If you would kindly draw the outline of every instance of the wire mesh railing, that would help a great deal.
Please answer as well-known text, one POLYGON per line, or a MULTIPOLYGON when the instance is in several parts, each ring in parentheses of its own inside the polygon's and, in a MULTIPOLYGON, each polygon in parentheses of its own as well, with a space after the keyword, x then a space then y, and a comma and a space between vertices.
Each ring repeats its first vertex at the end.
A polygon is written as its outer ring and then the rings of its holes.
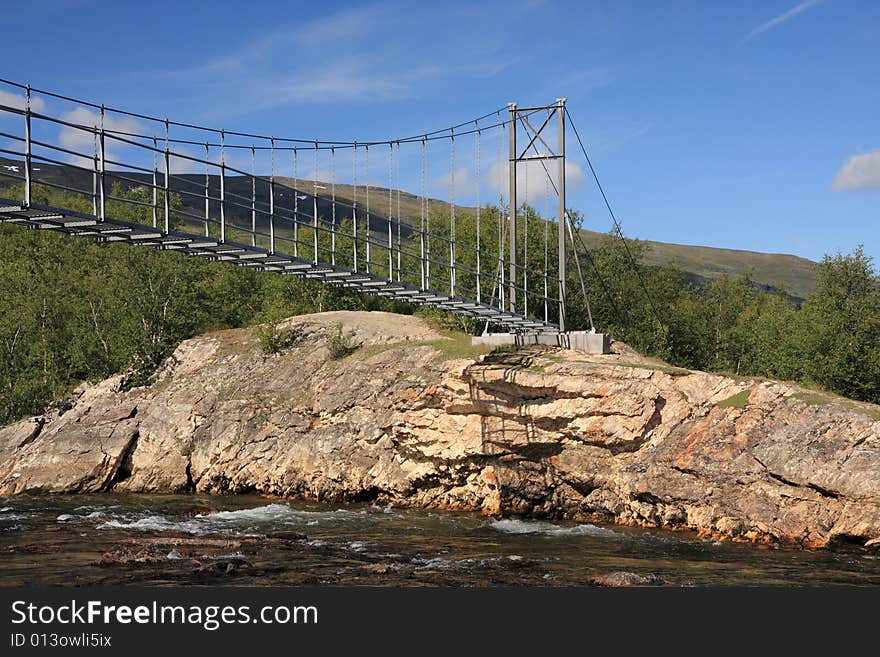
MULTIPOLYGON (((140 242, 167 249, 185 243, 195 254, 286 274, 322 277, 328 282, 399 296, 404 299, 486 319, 487 323, 517 330, 553 329, 564 315, 565 295, 557 260, 548 256, 549 224, 562 225, 517 205, 518 197, 504 205, 504 172, 512 160, 499 158, 485 170, 486 151, 481 148, 491 138, 501 144, 517 119, 498 110, 446 129, 385 141, 327 141, 268 136, 205 127, 106 107, 0 79, 7 90, 0 103, 0 143, 0 197, 21 202, 22 209, 38 207, 94 219, 97 224, 137 225, 152 229, 140 242), (432 179, 431 169, 441 142, 448 147, 447 173, 432 179), (498 205, 483 205, 486 180, 497 178, 501 182, 487 188, 499 195, 498 205), (432 190, 447 184, 448 200, 437 199, 432 190), (388 183, 378 182, 379 162, 388 183), (529 240, 539 245, 529 259, 529 240)), ((550 106, 526 111, 525 116, 554 109, 550 106)), ((100 240, 111 234, 105 229, 92 235, 100 240)))

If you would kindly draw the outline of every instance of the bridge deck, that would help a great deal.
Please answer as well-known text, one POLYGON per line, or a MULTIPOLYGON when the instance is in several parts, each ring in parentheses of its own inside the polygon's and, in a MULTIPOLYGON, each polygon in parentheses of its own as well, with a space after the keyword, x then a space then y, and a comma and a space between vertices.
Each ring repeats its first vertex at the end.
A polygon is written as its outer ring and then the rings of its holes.
POLYGON ((460 315, 477 318, 514 331, 556 331, 556 325, 499 309, 490 305, 432 290, 421 289, 405 282, 391 281, 383 277, 338 266, 299 258, 253 246, 175 231, 167 232, 151 226, 108 218, 103 221, 93 215, 77 213, 63 209, 33 204, 26 206, 17 201, 0 198, 0 222, 26 226, 32 229, 51 230, 74 236, 88 237, 104 242, 122 242, 164 250, 175 250, 186 254, 253 268, 257 270, 319 280, 325 283, 383 297, 389 297, 423 306, 434 307, 460 315))

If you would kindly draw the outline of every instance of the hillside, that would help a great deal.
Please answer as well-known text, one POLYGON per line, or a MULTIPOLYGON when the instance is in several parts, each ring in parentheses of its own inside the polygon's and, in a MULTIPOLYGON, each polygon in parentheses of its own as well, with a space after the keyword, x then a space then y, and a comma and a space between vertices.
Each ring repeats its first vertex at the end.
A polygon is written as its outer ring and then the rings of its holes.
MULTIPOLYGON (((756 283, 769 289, 783 288, 793 297, 804 298, 815 286, 815 262, 797 256, 650 241, 644 241, 647 248, 644 257, 645 264, 661 266, 671 262, 695 282, 702 282, 718 278, 725 274, 733 276, 749 272, 756 283)), ((91 176, 86 172, 70 167, 41 164, 36 179, 83 189, 91 189, 91 176)), ((420 216, 420 197, 401 190, 400 197, 401 214, 405 223, 417 226, 420 216)), ((370 187, 372 215, 376 229, 384 222, 384 212, 387 208, 388 188, 370 187)), ((243 177, 228 177, 226 190, 248 200, 251 194, 251 182, 243 177)), ((329 182, 318 182, 318 212, 323 216, 331 216, 329 182)), ((312 206, 313 181, 300 179, 297 186, 302 191, 300 202, 307 212, 312 206)), ((185 210, 199 216, 204 210, 204 203, 200 198, 184 195, 183 202, 185 210)), ((337 200, 350 203, 356 193, 352 185, 336 185, 337 200)), ((244 225, 250 223, 250 211, 246 208, 233 209, 230 213, 233 222, 240 221, 244 225)), ((198 187, 204 184, 204 176, 197 174, 182 174, 178 177, 198 187)), ((602 238, 603 233, 585 230, 583 234, 588 247, 602 238)), ((21 167, 18 161, 0 158, 0 173, 6 173, 9 167, 21 167)), ((429 206, 435 210, 448 208, 448 204, 443 200, 429 199, 429 206)), ((215 176, 211 176, 211 196, 219 196, 219 179, 215 176)), ((275 204, 287 208, 292 202, 280 191, 275 204)), ((257 202, 267 203, 266 190, 257 188, 257 202)), ((364 187, 358 187, 357 194, 359 206, 363 207, 365 196, 364 187)), ((293 187, 293 178, 277 177, 278 184, 293 187)), ((141 174, 126 174, 132 178, 148 182, 148 176, 141 174)), ((337 217, 344 217, 348 211, 337 205, 337 217)), ((456 206, 459 212, 473 212, 474 208, 456 206)), ((0 186, 14 182, 7 178, 0 178, 0 186)), ((396 211, 397 198, 395 189, 393 198, 396 211)), ((186 187, 186 191, 194 191, 194 187, 186 187)))
MULTIPOLYGON (((662 266, 670 262, 696 282, 704 282, 726 275, 735 276, 750 272, 755 281, 769 290, 784 288, 793 297, 804 298, 815 286, 815 263, 805 258, 788 254, 775 254, 741 250, 678 244, 646 240, 642 242, 647 248, 644 255, 644 262, 649 265, 662 266)), ((416 226, 420 215, 420 197, 401 190, 400 199, 401 214, 406 222, 416 226)), ((372 208, 378 211, 376 216, 383 216, 383 208, 387 208, 388 189, 379 187, 371 187, 372 208)), ((583 229, 582 233, 588 248, 605 237, 605 233, 583 229)), ((349 185, 336 185, 336 197, 350 202, 353 197, 353 188, 349 185)), ((448 208, 448 202, 436 199, 430 199, 430 207, 448 208)), ((311 191, 313 182, 300 180, 300 187, 311 191)), ((363 188, 358 188, 358 202, 362 207, 365 197, 363 188)), ((279 178, 282 184, 293 186, 293 178, 279 178)), ((473 207, 457 206, 457 211, 474 212, 473 207)), ((319 182, 319 186, 329 191, 329 183, 319 182)), ((395 210, 397 201, 395 189, 394 194, 395 210)))

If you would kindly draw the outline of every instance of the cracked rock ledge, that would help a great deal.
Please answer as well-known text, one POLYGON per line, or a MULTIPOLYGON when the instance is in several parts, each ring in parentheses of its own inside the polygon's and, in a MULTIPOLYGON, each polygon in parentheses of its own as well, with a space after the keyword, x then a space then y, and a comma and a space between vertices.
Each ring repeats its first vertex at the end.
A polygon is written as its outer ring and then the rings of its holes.
POLYGON ((876 548, 880 545, 880 425, 876 407, 823 396, 780 382, 729 377, 675 368, 643 358, 618 342, 612 355, 599 356, 548 348, 457 359, 454 344, 417 317, 344 311, 301 316, 286 321, 302 328, 299 344, 277 355, 262 355, 255 332, 249 329, 220 331, 182 342, 151 386, 122 391, 120 375, 79 389, 59 410, 0 429, 0 495, 117 491, 151 493, 256 493, 334 501, 359 501, 432 508, 482 510, 485 514, 597 521, 692 530, 709 537, 824 547, 838 542, 876 548), (362 347, 342 360, 331 360, 325 343, 341 322, 362 347))

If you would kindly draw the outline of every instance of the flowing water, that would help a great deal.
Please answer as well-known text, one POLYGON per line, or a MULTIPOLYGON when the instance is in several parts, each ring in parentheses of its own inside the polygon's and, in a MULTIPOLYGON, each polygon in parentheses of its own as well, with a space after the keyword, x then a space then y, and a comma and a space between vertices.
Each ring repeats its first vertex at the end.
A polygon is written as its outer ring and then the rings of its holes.
POLYGON ((527 520, 495 520, 472 513, 442 512, 362 505, 334 505, 251 497, 113 495, 0 497, 0 585, 56 584, 69 585, 136 583, 162 585, 189 583, 244 585, 312 584, 421 586, 562 585, 588 584, 596 577, 622 571, 670 586, 742 585, 823 586, 832 585, 873 586, 880 584, 880 554, 853 549, 817 551, 705 541, 689 533, 586 524, 566 524, 527 520))

